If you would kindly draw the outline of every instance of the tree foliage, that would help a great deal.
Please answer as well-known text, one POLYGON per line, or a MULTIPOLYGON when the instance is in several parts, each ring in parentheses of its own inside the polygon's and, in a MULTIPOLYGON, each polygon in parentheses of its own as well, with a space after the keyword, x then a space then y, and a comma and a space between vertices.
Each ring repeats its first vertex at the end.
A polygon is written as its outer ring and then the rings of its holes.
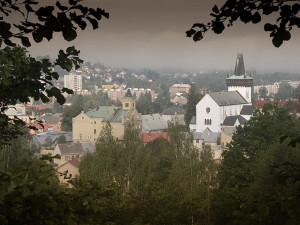
POLYGON ((0 79, 1 83, 0 92, 0 115, 1 119, 0 124, 0 145, 9 142, 10 139, 21 134, 18 126, 25 125, 17 118, 10 118, 4 114, 4 111, 18 102, 26 104, 31 97, 36 101, 40 100, 44 103, 49 102, 51 97, 55 97, 58 103, 62 104, 66 101, 62 94, 63 92, 72 93, 72 91, 65 88, 59 89, 53 85, 53 81, 59 78, 59 74, 51 69, 57 66, 69 71, 74 67, 78 68, 79 64, 83 62, 78 56, 79 52, 75 47, 69 47, 65 50, 60 50, 57 58, 52 64, 48 58, 36 59, 28 55, 26 48, 31 46, 31 42, 41 43, 45 37, 49 42, 53 37, 53 33, 61 33, 65 41, 73 41, 77 36, 77 28, 84 30, 89 22, 94 29, 98 28, 98 21, 103 17, 108 18, 109 16, 105 11, 99 8, 95 9, 82 6, 79 0, 71 0, 66 4, 62 4, 59 0, 52 7, 51 5, 43 6, 38 1, 20 0, 12 1, 0 0, 0 79), (10 20, 13 15, 15 20, 10 20), (20 44, 22 47, 16 44, 20 44))
POLYGON ((298 136, 300 131, 299 120, 289 115, 287 110, 283 108, 278 108, 274 105, 269 104, 264 107, 262 112, 257 110, 252 118, 242 127, 238 127, 232 141, 228 146, 228 150, 224 151, 223 156, 224 158, 219 168, 218 179, 219 186, 214 195, 215 221, 216 224, 283 224, 287 223, 294 224, 299 213, 299 192, 295 191, 299 188, 299 156, 299 144, 292 147, 289 141, 298 136), (289 139, 282 139, 288 135, 289 139))
POLYGON ((276 20, 274 24, 268 23, 264 24, 264 29, 266 32, 270 32, 270 37, 272 38, 272 42, 275 47, 279 47, 285 41, 291 40, 291 30, 294 28, 300 28, 300 19, 299 15, 300 5, 297 1, 291 0, 242 0, 227 0, 220 8, 216 5, 212 8, 212 12, 210 15, 213 17, 212 21, 206 24, 202 23, 195 23, 186 34, 188 37, 192 37, 194 41, 200 41, 203 37, 204 33, 211 29, 217 34, 222 33, 226 26, 228 27, 233 26, 234 22, 239 20, 245 23, 251 23, 256 24, 261 22, 262 16, 275 15, 277 16, 276 20))
POLYGON ((196 85, 192 83, 191 86, 191 88, 188 94, 187 99, 187 103, 185 107, 186 109, 185 121, 186 125, 190 125, 189 124, 193 116, 196 116, 196 106, 202 98, 203 96, 199 91, 199 90, 196 86, 196 85))

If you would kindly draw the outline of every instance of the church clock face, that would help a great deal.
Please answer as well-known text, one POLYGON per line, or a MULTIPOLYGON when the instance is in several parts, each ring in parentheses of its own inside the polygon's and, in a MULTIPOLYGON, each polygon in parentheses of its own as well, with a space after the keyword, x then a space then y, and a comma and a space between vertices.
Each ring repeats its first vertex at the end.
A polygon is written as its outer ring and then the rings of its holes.
POLYGON ((206 109, 207 114, 208 113, 210 113, 210 108, 208 106, 206 109))

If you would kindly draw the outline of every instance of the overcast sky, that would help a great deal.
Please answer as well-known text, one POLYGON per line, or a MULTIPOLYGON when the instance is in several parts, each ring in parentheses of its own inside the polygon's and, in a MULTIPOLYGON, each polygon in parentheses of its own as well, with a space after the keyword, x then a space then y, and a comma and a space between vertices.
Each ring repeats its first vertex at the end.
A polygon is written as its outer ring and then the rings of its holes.
POLYGON ((60 36, 51 41, 36 45, 31 48, 32 55, 55 55, 59 49, 74 45, 81 50, 80 57, 87 61, 104 63, 102 64, 119 68, 146 68, 153 69, 168 68, 183 69, 187 71, 197 71, 215 69, 233 70, 237 52, 242 51, 244 56, 245 66, 247 71, 255 70, 262 73, 279 71, 280 72, 300 72, 300 34, 299 29, 292 32, 292 39, 284 43, 279 49, 273 46, 268 33, 264 32, 262 23, 257 25, 237 23, 234 27, 225 30, 221 35, 217 35, 212 32, 207 33, 202 41, 196 43, 190 38, 186 37, 185 33, 195 22, 210 22, 209 14, 214 4, 220 5, 224 0, 215 1, 211 0, 85 0, 83 4, 102 8, 111 14, 109 20, 103 19, 100 23, 100 28, 96 30, 88 29, 79 33, 78 39, 69 43, 64 41, 60 36))

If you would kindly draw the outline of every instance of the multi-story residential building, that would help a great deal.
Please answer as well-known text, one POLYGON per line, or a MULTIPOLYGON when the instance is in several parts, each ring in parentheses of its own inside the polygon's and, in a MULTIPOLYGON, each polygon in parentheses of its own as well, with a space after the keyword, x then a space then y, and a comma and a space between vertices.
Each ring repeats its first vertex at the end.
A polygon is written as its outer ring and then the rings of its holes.
POLYGON ((64 75, 64 87, 72 90, 76 92, 82 90, 82 75, 72 74, 68 74, 70 75, 64 75))
POLYGON ((191 87, 190 85, 186 84, 175 84, 169 88, 169 92, 171 96, 172 95, 178 93, 189 93, 189 91, 191 87))
POLYGON ((254 93, 259 93, 260 88, 266 88, 267 92, 267 96, 271 96, 274 97, 278 92, 279 87, 279 83, 277 82, 273 83, 275 84, 269 85, 264 85, 258 86, 254 86, 254 90, 253 88, 254 93))

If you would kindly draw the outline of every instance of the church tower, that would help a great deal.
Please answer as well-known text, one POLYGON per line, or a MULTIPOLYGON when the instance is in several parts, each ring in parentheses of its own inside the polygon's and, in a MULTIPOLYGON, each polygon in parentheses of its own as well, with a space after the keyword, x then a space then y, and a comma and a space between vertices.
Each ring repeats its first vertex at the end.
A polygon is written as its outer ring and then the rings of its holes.
POLYGON ((127 110, 135 109, 136 107, 136 100, 134 96, 132 96, 130 89, 128 89, 126 94, 125 95, 125 96, 122 100, 122 109, 127 110))
POLYGON ((228 91, 237 91, 246 99, 248 103, 251 103, 251 89, 253 85, 253 79, 251 76, 247 76, 245 70, 243 57, 242 53, 238 53, 235 68, 234 75, 228 76, 226 80, 226 84, 228 88, 228 91))

